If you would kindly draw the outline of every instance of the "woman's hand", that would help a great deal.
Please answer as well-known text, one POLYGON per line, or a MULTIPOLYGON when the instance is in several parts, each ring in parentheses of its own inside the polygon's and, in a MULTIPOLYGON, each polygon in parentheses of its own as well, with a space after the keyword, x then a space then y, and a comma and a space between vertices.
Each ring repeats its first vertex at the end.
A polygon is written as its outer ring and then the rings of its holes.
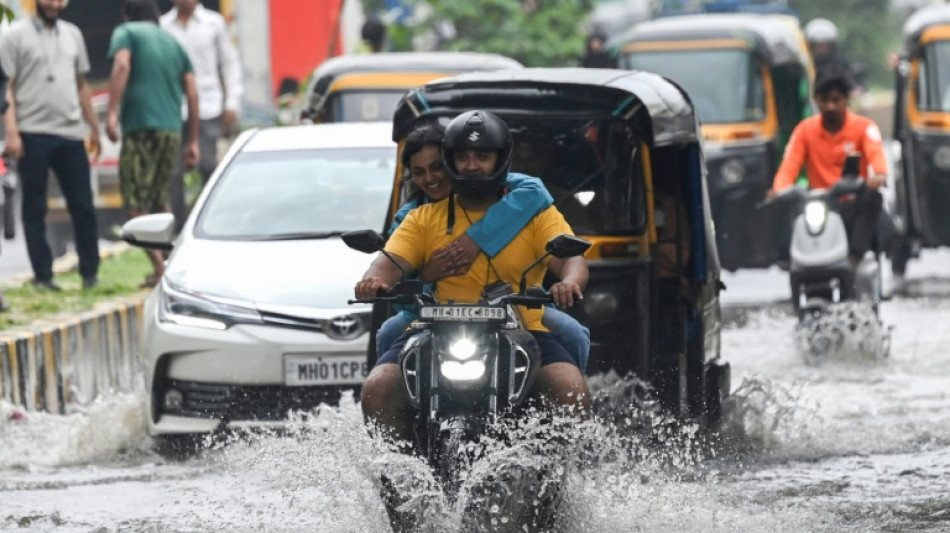
POLYGON ((431 259, 422 268, 420 272, 420 277, 423 282, 431 283, 443 278, 457 276, 466 274, 471 265, 471 261, 466 261, 466 256, 464 250, 457 241, 454 241, 435 251, 431 259))

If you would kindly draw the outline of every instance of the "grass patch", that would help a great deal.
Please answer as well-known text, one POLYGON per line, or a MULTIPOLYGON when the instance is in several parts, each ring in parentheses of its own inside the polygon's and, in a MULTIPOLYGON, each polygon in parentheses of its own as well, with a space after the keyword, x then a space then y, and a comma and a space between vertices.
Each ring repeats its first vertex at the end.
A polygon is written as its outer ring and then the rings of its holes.
POLYGON ((4 289, 3 294, 10 308, 7 312, 0 313, 0 331, 25 326, 39 320, 63 313, 74 313, 93 309, 96 304, 121 297, 146 292, 140 286, 146 275, 152 272, 151 264, 142 249, 130 249, 103 259, 98 272, 100 283, 97 287, 87 290, 82 289, 81 278, 77 271, 55 276, 54 281, 64 289, 59 292, 36 289, 29 281, 18 287, 4 289))

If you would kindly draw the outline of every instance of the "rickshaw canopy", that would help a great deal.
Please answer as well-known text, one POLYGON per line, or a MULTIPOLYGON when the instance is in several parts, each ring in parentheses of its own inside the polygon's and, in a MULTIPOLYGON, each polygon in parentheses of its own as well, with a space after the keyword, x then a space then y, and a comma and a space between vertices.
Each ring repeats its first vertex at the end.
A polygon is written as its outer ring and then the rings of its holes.
POLYGON ((809 66, 811 61, 796 18, 790 15, 772 14, 751 14, 695 14, 654 19, 636 25, 626 32, 612 39, 608 44, 611 49, 622 51, 623 46, 641 42, 660 42, 669 41, 739 39, 745 41, 750 48, 772 65, 779 65, 793 63, 809 66))
POLYGON ((687 142, 697 142, 700 137, 692 104, 681 89, 661 76, 652 73, 609 69, 545 68, 522 69, 491 72, 474 72, 431 82, 407 95, 397 108, 394 118, 393 138, 398 142, 421 116, 454 116, 462 109, 486 108, 500 114, 547 113, 562 115, 584 115, 632 117, 642 109, 650 124, 649 141, 657 146, 687 142))
POLYGON ((458 52, 394 52, 371 54, 340 56, 326 60, 314 70, 312 78, 317 81, 313 92, 324 93, 336 78, 344 74, 360 72, 444 72, 448 74, 480 70, 514 69, 522 67, 521 63, 513 59, 497 54, 458 52))
POLYGON ((902 29, 904 44, 907 52, 914 53, 919 45, 925 31, 932 26, 944 24, 950 24, 950 5, 935 5, 922 8, 913 13, 905 22, 902 29))

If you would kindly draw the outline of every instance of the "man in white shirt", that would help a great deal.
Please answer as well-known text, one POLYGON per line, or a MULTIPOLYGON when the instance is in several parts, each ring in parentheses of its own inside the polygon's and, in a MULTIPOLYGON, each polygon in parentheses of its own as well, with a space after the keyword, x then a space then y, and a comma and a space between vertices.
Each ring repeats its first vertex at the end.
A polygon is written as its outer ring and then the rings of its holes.
MULTIPOLYGON (((223 136, 229 135, 236 123, 244 90, 240 60, 228 34, 226 22, 221 14, 203 7, 199 0, 174 0, 174 7, 160 18, 160 26, 173 35, 185 48, 193 65, 198 92, 198 102, 200 120, 199 143, 201 157, 198 166, 203 182, 207 182, 217 163, 217 142, 223 136)), ((179 229, 188 213, 184 195, 182 157, 179 157, 170 186, 170 203, 179 229)))

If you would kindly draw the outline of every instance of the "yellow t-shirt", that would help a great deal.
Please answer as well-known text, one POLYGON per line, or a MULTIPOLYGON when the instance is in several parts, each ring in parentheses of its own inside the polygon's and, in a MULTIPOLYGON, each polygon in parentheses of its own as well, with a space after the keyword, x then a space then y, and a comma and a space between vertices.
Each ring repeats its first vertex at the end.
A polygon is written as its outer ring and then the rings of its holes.
MULTIPOLYGON (((477 303, 486 285, 501 280, 511 284, 513 289, 517 290, 522 271, 532 262, 545 253, 545 244, 552 238, 560 234, 574 235, 571 229, 557 208, 550 206, 532 219, 510 243, 489 262, 486 254, 480 252, 466 275, 443 278, 437 282, 435 298, 445 304, 450 298, 459 303, 477 303)), ((463 210, 455 201, 455 221, 453 234, 446 234, 449 201, 442 201, 421 206, 411 211, 389 239, 385 248, 387 252, 397 255, 406 260, 413 269, 419 269, 430 260, 435 251, 461 236, 470 225, 483 217, 485 212, 463 210)), ((527 329, 537 331, 548 331, 542 325, 543 309, 528 309, 521 307, 520 312, 527 329)), ((549 257, 527 274, 527 286, 541 285, 549 257)))

